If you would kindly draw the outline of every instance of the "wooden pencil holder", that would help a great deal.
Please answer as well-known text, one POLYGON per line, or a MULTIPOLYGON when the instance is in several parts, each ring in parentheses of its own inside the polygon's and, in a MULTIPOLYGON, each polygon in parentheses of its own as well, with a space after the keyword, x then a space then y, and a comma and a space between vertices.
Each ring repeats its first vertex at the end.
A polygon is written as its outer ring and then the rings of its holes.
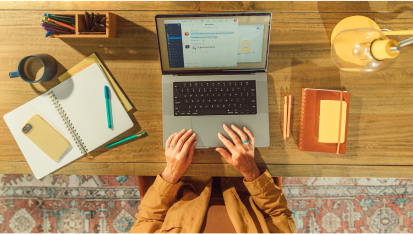
POLYGON ((116 30, 116 15, 108 12, 93 12, 94 14, 99 13, 99 17, 100 16, 106 15, 105 24, 107 26, 103 27, 100 26, 96 29, 105 29, 104 34, 82 34, 78 33, 86 31, 86 27, 85 12, 50 12, 50 14, 64 15, 69 16, 75 16, 75 30, 74 34, 57 34, 54 33, 49 37, 54 38, 116 38, 117 35, 116 30))

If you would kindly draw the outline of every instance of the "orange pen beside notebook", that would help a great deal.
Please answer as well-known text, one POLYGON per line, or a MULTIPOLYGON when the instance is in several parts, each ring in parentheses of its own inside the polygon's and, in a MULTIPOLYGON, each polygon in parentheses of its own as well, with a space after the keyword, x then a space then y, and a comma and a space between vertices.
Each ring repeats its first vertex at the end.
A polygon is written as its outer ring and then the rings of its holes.
POLYGON ((283 131, 283 135, 284 139, 288 138, 290 134, 290 124, 291 114, 292 100, 292 96, 290 95, 284 97, 284 120, 283 131))

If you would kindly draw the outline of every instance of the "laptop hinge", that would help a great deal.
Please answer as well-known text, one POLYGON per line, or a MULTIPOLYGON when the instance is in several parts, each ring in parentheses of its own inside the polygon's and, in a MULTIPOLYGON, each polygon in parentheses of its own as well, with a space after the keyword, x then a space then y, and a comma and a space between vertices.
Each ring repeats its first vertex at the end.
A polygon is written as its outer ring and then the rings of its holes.
POLYGON ((220 75, 241 75, 250 74, 254 74, 257 72, 238 72, 234 73, 230 72, 232 73, 203 73, 187 74, 175 74, 172 76, 203 76, 220 75))

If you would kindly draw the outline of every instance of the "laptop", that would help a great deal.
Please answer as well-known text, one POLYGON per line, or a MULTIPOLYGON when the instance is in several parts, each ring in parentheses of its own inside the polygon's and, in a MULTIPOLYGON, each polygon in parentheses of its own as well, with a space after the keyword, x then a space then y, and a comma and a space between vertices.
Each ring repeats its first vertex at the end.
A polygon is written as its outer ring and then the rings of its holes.
POLYGON ((185 14, 156 15, 155 17, 162 73, 163 146, 170 135, 183 129, 192 129, 196 134, 197 148, 225 147, 218 137, 218 131, 231 140, 223 128, 224 123, 230 126, 234 124, 240 128, 247 127, 255 135, 255 147, 268 147, 270 143, 268 105, 267 72, 271 22, 271 13, 263 12, 248 13, 185 14))

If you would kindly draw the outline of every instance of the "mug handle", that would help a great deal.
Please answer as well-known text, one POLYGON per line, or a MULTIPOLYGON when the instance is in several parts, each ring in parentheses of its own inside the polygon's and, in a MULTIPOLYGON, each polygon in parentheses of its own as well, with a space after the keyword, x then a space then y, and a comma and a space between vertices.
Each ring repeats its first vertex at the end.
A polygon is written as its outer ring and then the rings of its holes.
POLYGON ((12 78, 19 77, 20 75, 18 71, 14 71, 9 73, 9 77, 12 78))

